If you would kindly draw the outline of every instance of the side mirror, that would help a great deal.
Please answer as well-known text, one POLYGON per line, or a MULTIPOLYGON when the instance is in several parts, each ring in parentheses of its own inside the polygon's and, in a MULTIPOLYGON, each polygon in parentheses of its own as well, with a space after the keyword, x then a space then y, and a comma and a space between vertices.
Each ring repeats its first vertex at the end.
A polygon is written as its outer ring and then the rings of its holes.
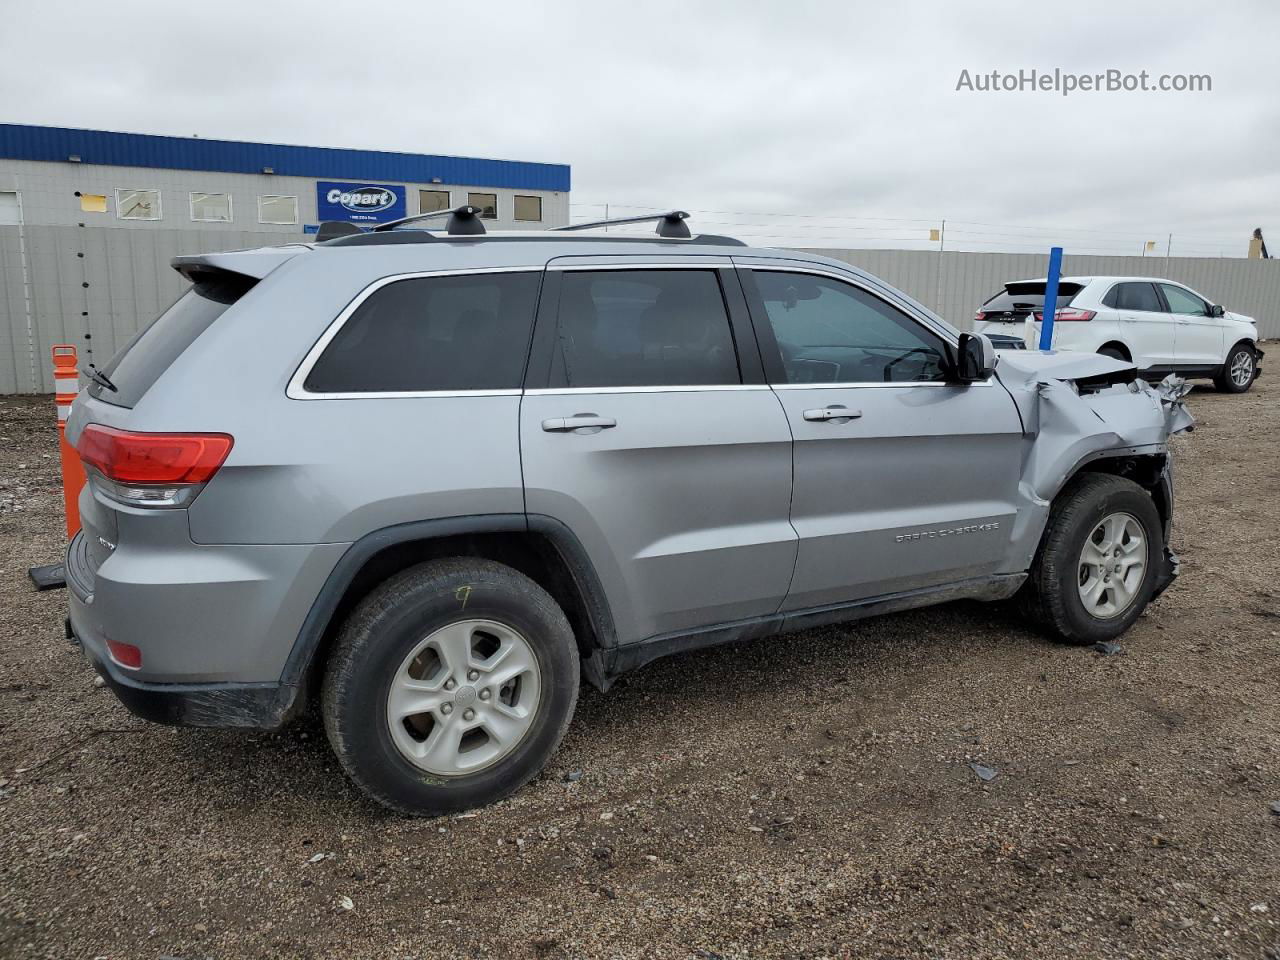
POLYGON ((984 381, 990 378, 994 372, 996 364, 996 358, 994 346, 988 337, 982 334, 961 333, 958 345, 956 365, 954 373, 954 381, 961 383, 970 383, 984 381))
POLYGON ((1223 306, 1215 304, 1211 306, 1209 312, 1211 317, 1218 318, 1225 316, 1225 310, 1223 306))

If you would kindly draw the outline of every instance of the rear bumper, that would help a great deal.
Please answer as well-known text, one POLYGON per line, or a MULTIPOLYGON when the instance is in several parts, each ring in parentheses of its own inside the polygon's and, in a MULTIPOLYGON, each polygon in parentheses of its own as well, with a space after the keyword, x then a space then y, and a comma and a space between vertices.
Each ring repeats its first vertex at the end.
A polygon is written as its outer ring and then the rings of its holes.
POLYGON ((278 683, 213 683, 191 684, 148 683, 133 679, 127 670, 111 661, 103 641, 78 625, 73 617, 67 617, 67 633, 77 641, 89 662, 128 710, 142 719, 167 725, 268 730, 278 729, 294 716, 301 705, 300 688, 278 683))
POLYGON ((150 721, 174 725, 278 729, 301 709, 303 677, 286 675, 284 665, 298 634, 299 627, 342 545, 203 546, 172 535, 150 544, 136 529, 129 543, 120 545, 94 570, 87 551, 84 530, 70 542, 65 560, 68 601, 68 634, 78 641, 87 659, 131 712, 150 721), (107 639, 135 645, 142 651, 143 667, 138 671, 119 665, 109 654, 107 639))

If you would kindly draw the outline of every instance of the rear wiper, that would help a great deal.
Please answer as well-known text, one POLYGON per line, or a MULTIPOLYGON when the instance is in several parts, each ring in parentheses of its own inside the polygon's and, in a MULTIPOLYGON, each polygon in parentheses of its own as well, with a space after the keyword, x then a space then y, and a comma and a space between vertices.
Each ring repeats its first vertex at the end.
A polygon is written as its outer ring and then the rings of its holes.
POLYGON ((80 370, 81 373, 88 376, 97 383, 113 392, 119 392, 118 388, 110 379, 107 375, 98 369, 91 363, 87 370, 80 370))

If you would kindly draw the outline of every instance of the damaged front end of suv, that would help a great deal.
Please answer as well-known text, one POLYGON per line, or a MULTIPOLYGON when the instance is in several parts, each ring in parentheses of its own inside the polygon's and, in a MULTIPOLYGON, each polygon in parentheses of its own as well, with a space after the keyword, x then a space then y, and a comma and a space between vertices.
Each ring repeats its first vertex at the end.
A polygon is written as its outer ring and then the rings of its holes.
POLYGON ((1192 386, 1172 374, 1155 386, 1140 377, 1132 365, 1105 356, 1073 353, 1001 352, 998 370, 1000 379, 1016 403, 1027 438, 1019 486, 1024 509, 1020 510, 1012 540, 1028 567, 1041 546, 1039 532, 1046 528, 1046 519, 1064 487, 1084 474, 1109 474, 1127 479, 1149 491, 1162 521, 1164 538, 1162 568, 1156 571, 1153 598, 1169 586, 1178 573, 1178 559, 1169 546, 1173 509, 1172 464, 1168 444, 1170 436, 1194 428, 1194 420, 1183 401, 1192 386))

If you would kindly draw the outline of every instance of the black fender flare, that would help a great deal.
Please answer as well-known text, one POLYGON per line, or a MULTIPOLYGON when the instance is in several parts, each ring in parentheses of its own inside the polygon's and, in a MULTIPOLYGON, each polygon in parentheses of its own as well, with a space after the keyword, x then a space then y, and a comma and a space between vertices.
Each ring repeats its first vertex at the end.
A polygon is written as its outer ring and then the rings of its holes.
POLYGON ((550 516, 504 513, 459 516, 401 523, 372 531, 352 543, 334 566, 308 611, 282 671, 281 683, 294 687, 302 685, 341 599, 359 572, 372 557, 386 548, 399 544, 468 534, 535 533, 545 537, 559 554, 578 590, 598 644, 609 649, 617 645, 616 633, 606 594, 594 566, 580 540, 566 524, 550 516))

